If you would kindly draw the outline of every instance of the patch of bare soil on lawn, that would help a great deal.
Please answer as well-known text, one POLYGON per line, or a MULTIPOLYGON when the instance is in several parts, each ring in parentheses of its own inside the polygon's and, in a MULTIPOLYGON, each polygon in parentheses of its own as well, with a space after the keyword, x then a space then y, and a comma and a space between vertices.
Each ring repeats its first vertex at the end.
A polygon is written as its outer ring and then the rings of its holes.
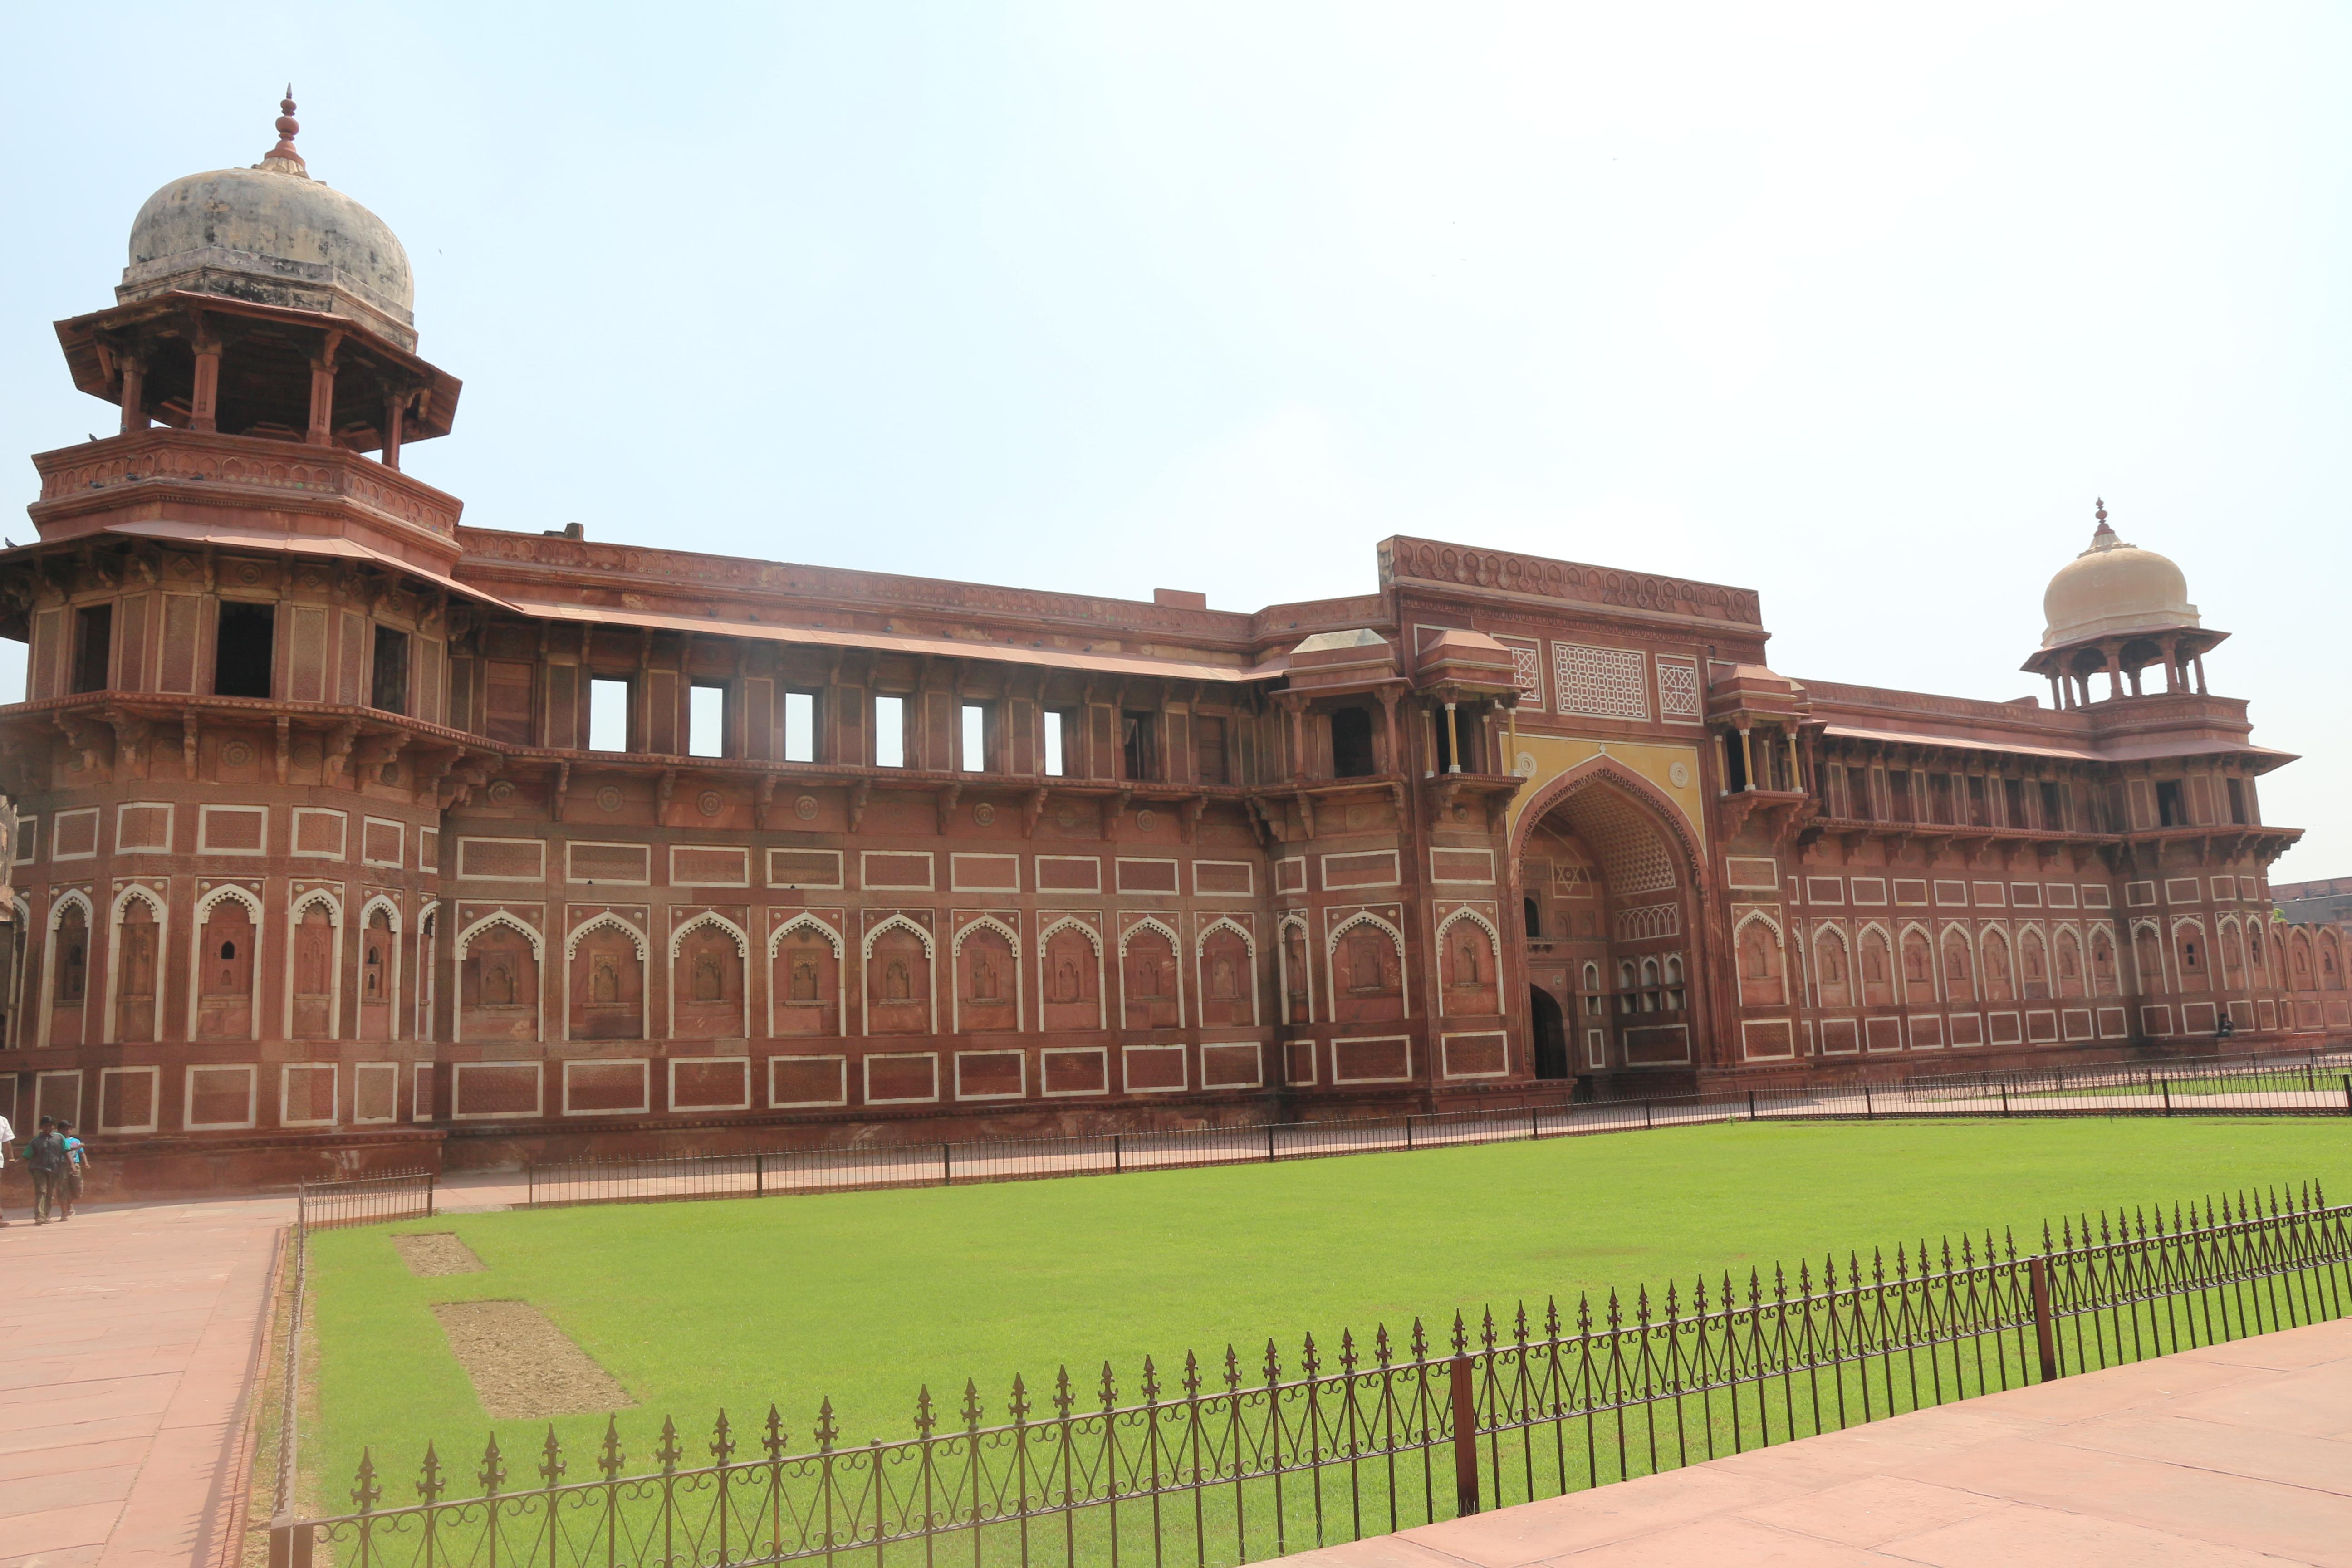
POLYGON ((494 1419, 538 1419, 634 1407, 635 1401, 618 1383, 539 1309, 526 1301, 507 1300, 439 1303, 432 1308, 450 1341, 451 1351, 468 1375, 487 1413, 494 1419))
POLYGON ((436 1277, 486 1270, 486 1265, 463 1239, 453 1232, 396 1234, 391 1238, 408 1271, 418 1277, 436 1277))

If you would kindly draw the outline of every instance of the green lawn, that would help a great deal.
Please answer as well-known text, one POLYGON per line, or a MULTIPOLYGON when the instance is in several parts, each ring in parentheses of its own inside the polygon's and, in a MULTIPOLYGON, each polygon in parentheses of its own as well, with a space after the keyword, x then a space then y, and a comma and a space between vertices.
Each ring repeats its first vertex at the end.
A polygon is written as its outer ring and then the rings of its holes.
MULTIPOLYGON (((386 1503, 411 1500, 416 1460, 433 1439, 460 1488, 469 1488, 488 1422, 428 1309, 436 1300, 522 1297, 543 1309, 636 1396, 620 1426, 632 1469, 643 1466, 666 1414, 677 1416, 694 1464, 719 1407, 750 1426, 775 1402, 794 1448, 806 1447, 820 1401, 830 1397, 846 1443, 910 1433, 916 1391, 927 1383, 952 1421, 969 1376, 997 1421, 1014 1373, 1045 1390, 1061 1363, 1091 1396, 1108 1358, 1130 1396, 1147 1353, 1171 1384, 1188 1347, 1220 1363, 1229 1341, 1255 1375, 1271 1335, 1294 1369, 1304 1331, 1334 1347, 1341 1326, 1406 1332, 1417 1313, 1440 1333, 1454 1313, 1648 1285, 1808 1258, 2016 1226, 2021 1249, 2045 1216, 2319 1178, 2339 1197, 2352 1194, 2352 1129, 2340 1120, 2080 1121, 1719 1126, 1286 1163, 926 1190, 484 1215, 393 1228, 457 1230, 489 1265, 486 1272, 423 1279, 406 1273, 382 1227, 322 1234, 311 1244, 320 1373, 305 1460, 314 1504, 339 1508, 363 1444, 387 1476, 386 1503)), ((556 1423, 583 1479, 604 1419, 582 1415, 556 1423)), ((501 1430, 515 1485, 529 1486, 540 1428, 501 1430)))

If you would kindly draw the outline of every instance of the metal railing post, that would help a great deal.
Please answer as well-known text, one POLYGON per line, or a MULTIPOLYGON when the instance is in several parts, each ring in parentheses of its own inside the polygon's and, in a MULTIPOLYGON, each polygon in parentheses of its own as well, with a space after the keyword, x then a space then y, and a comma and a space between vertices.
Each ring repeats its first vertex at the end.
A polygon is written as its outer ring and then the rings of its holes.
POLYGON ((1123 1151, 1121 1135, 1114 1133, 1112 1138, 1114 1160, 1114 1173, 1123 1172, 1123 1151))
POLYGON ((1276 1162, 1275 1126, 1270 1123, 1266 1125, 1266 1159, 1269 1163, 1276 1162))
POLYGON ((1651 1129, 1653 1125, 1653 1102, 1645 1099, 1643 1102, 1644 1124, 1645 1130, 1651 1129))
POLYGON ((426 1215, 428 1219, 435 1217, 437 1212, 437 1173, 428 1173, 426 1187, 426 1215))
POLYGON ((1758 1119, 1756 1092, 1752 1089, 1747 1092, 1748 1118, 1752 1122, 1758 1119))
POLYGON ((1405 1147, 1408 1152, 1412 1151, 1414 1147, 1413 1133, 1413 1116, 1408 1112, 1404 1118, 1405 1147))
POLYGON ((2170 1081, 2168 1078, 2160 1081, 2165 1116, 2170 1117, 2173 1113, 2172 1101, 2170 1091, 2170 1081))
POLYGON ((2352 1075, 2346 1075, 2343 1080, 2346 1098, 2346 1108, 2347 1115, 2352 1115, 2352 1075))
MULTIPOLYGON (((1539 1121, 1540 1107, 1532 1105, 1529 1109, 1529 1136, 1531 1141, 1539 1141, 1539 1121)), ((2347 1084, 2352 1084, 2352 1079, 2347 1079, 2347 1084)))
POLYGON ((2008 1083, 2004 1080, 2000 1086, 2002 1114, 2004 1118, 2010 1117, 2011 1113, 2008 1083))
POLYGON ((1873 1103, 1870 1087, 1866 1082, 1863 1087, 1865 1108, 1865 1120, 1874 1120, 1874 1109, 1873 1103))
POLYGON ((2043 1382, 2054 1381, 2060 1374, 2054 1323, 2052 1308, 2046 1256, 2036 1255, 2027 1259, 2042 1378, 2043 1382))
POLYGON ((765 1196, 765 1160, 764 1152, 755 1152, 755 1196, 765 1196))
POLYGON ((942 1185, 951 1185, 952 1177, 951 1156, 951 1143, 942 1142, 941 1146, 942 1166, 942 1185))
POLYGON ((269 1527, 268 1568, 311 1568, 315 1531, 315 1524, 293 1520, 290 1514, 280 1513, 273 1519, 269 1527))
POLYGON ((1449 1362, 1449 1384, 1457 1500, 1457 1517, 1468 1517, 1480 1512, 1475 1419, 1471 1356, 1457 1354, 1449 1362))

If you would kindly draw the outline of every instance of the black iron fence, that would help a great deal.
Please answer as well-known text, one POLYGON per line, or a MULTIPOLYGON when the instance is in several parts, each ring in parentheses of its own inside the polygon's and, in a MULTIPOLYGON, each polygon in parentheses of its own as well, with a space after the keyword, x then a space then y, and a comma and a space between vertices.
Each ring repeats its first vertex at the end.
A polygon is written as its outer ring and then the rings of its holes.
POLYGON ((526 1167, 529 1206, 770 1195, 1051 1178, 1452 1147, 1740 1121, 2126 1115, 2352 1115, 2352 1051, 2202 1064, 2070 1069, 2060 1072, 1731 1090, 1638 1099, 1542 1103, 1450 1112, 1068 1136, 551 1162, 526 1167))
POLYGON ((371 1176, 302 1183, 298 1191, 297 1233, 433 1216, 436 1210, 437 1176, 430 1171, 417 1170, 371 1176))
POLYGON ((2152 1095, 2162 1081, 2233 1082, 2243 1085, 2264 1083, 2316 1092, 2339 1086, 2343 1074, 2352 1071, 2352 1050, 2339 1046, 2176 1058, 2157 1062, 2039 1065, 1958 1073, 1908 1075, 1898 1087, 1914 1093, 1943 1094, 1979 1092, 2046 1093, 2137 1088, 2152 1095))
POLYGON ((510 1455, 492 1438, 466 1486, 428 1447, 412 1492, 362 1459, 348 1514, 278 1525, 272 1562, 304 1568, 318 1549, 359 1568, 748 1568, 814 1559, 935 1564, 952 1552, 981 1567, 1241 1563, 1601 1484, 2059 1376, 2344 1315, 2352 1302, 2352 1207, 2328 1207, 2315 1185, 2295 1193, 2063 1221, 2030 1254, 1995 1237, 1798 1266, 1677 1289, 1453 1323, 1450 1332, 1343 1336, 1286 1361, 1274 1346, 1161 1369, 1147 1360, 1135 1385, 1062 1373, 1049 1390, 1013 1382, 1002 1411, 987 1408, 971 1383, 951 1409, 921 1394, 908 1437, 844 1446, 829 1401, 804 1436, 788 1431, 775 1408, 747 1430, 720 1415, 707 1440, 689 1441, 667 1420, 650 1456, 625 1454, 616 1423, 593 1455, 568 1455, 554 1436, 510 1455))

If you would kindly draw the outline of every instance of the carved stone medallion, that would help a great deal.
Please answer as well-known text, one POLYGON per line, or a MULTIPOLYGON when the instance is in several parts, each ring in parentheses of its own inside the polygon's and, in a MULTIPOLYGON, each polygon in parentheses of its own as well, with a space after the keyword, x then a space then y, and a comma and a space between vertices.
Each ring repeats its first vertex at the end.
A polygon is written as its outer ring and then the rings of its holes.
POLYGON ((814 820, 819 812, 819 804, 814 796, 803 795, 795 801, 793 808, 795 815, 803 821, 814 820))
POLYGON ((599 808, 608 813, 616 812, 621 809, 624 802, 623 792, 616 786, 608 784, 600 788, 596 793, 595 801, 599 808))

